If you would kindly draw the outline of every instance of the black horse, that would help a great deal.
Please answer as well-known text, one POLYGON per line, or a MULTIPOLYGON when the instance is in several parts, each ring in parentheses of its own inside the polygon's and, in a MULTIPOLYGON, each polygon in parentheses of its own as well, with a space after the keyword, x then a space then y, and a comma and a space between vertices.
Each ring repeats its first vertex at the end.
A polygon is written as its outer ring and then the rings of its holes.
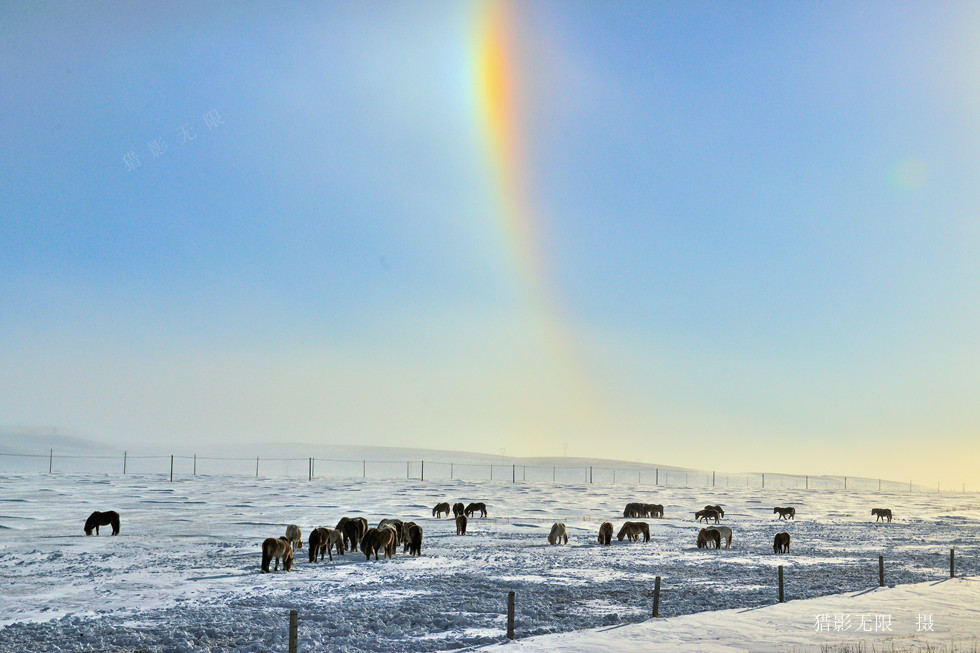
POLYGON ((120 530, 119 514, 114 511, 108 511, 104 512, 94 511, 85 522, 84 531, 87 536, 91 535, 94 528, 95 534, 99 535, 99 526, 112 525, 112 535, 118 535, 120 530))

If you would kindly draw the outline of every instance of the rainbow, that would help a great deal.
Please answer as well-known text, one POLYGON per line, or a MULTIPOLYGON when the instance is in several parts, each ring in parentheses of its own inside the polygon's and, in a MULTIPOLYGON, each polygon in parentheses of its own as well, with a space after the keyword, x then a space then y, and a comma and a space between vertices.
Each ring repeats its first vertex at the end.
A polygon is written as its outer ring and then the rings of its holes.
POLYGON ((478 126, 492 173, 494 190, 497 196, 496 211, 504 240, 508 245, 517 275, 534 313, 539 330, 554 358, 556 378, 563 382, 569 422, 593 435, 599 435, 604 420, 600 420, 598 393, 585 371, 580 340, 576 337, 550 276, 550 268, 544 248, 540 214, 535 210, 529 181, 531 172, 524 146, 522 81, 519 77, 519 52, 516 46, 517 23, 513 3, 489 0, 478 7, 471 67, 478 126))

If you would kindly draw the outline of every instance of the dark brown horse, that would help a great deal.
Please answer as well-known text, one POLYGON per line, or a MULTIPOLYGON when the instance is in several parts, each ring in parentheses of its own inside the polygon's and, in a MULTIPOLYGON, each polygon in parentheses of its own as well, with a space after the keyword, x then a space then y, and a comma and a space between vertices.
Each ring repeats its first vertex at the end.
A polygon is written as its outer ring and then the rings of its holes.
POLYGON ((456 535, 465 535, 467 526, 467 518, 465 514, 462 514, 456 517, 456 535))
POLYGON ((454 503, 452 509, 454 517, 458 517, 465 514, 465 507, 463 503, 459 502, 454 503))
POLYGON ((474 513, 479 512, 481 517, 487 517, 487 509, 485 503, 480 502, 471 503, 466 506, 464 513, 467 517, 472 517, 474 513))
POLYGON ((795 519, 795 515, 796 511, 794 507, 773 507, 773 514, 779 514, 779 519, 784 519, 786 520, 791 519, 795 519))
POLYGON ((884 509, 876 508, 871 511, 872 516, 877 516, 876 521, 885 520, 888 522, 892 522, 892 513, 891 509, 884 509))
POLYGON ((786 532, 780 532, 775 535, 773 548, 775 554, 784 553, 789 553, 790 549, 790 534, 786 532))
POLYGON ((645 543, 650 541, 650 534, 649 525, 645 522, 632 522, 628 521, 623 524, 617 536, 618 540, 621 541, 627 536, 631 542, 639 541, 640 535, 643 535, 645 543))
POLYGON ((345 516, 337 523, 336 530, 341 533, 345 548, 357 551, 360 539, 360 523, 345 516))
POLYGON ((338 555, 344 555, 345 551, 344 539, 342 533, 338 530, 322 527, 318 527, 311 532, 308 539, 309 553, 309 561, 312 563, 317 561, 317 555, 321 561, 326 553, 331 561, 333 560, 332 553, 332 549, 336 548, 338 555))
POLYGON ((432 513, 433 517, 441 518, 443 512, 448 516, 451 511, 450 503, 446 502, 435 504, 432 513))
POLYGON ((609 522, 604 522, 600 527, 598 536, 598 540, 601 545, 610 545, 613 534, 613 525, 609 522))
POLYGON ((114 511, 108 511, 104 512, 94 511, 85 522, 84 531, 87 536, 92 535, 93 528, 97 536, 99 533, 99 526, 112 525, 112 535, 118 535, 120 530, 119 514, 114 511))
POLYGON ((421 527, 416 524, 412 523, 406 529, 406 539, 405 546, 409 554, 410 555, 421 556, 421 552, 423 532, 421 527))
POLYGON ((712 508, 707 508, 703 510, 695 512, 696 521, 703 521, 707 522, 711 519, 714 519, 715 523, 720 523, 720 513, 716 510, 712 508))
POLYGON ((704 510, 713 510, 717 512, 721 518, 724 518, 725 512, 720 505, 706 505, 704 510))
POLYGON ((720 548, 721 540, 721 535, 718 531, 702 528, 699 532, 697 538, 697 548, 720 548))
POLYGON ((290 571, 293 564, 293 558, 291 542, 286 537, 270 538, 265 539, 262 546, 262 571, 266 573, 270 572, 269 565, 272 559, 275 559, 275 566, 274 570, 278 570, 280 558, 282 561, 284 571, 290 571))
POLYGON ((374 554, 376 560, 379 560, 379 552, 384 552, 385 558, 391 558, 395 540, 395 531, 393 527, 371 528, 366 531, 361 541, 361 549, 365 553, 367 561, 374 554))

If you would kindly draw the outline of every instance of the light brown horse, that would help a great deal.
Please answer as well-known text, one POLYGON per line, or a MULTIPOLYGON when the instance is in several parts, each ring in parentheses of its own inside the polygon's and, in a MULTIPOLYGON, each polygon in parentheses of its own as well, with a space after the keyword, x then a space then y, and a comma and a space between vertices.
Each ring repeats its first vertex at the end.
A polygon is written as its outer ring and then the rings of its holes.
POLYGON ((721 535, 718 531, 702 528, 697 535, 697 548, 720 548, 721 540, 721 535))
POLYGON ((461 514, 456 517, 456 535, 465 535, 467 526, 467 518, 465 514, 461 514))
POLYGON ((716 510, 712 508, 707 508, 703 510, 695 512, 696 521, 701 521, 708 522, 710 519, 714 519, 715 523, 720 523, 720 513, 716 510))
POLYGON ((285 536, 290 542, 293 549, 300 549, 303 547, 302 532, 298 526, 294 524, 289 524, 286 529, 285 536))
POLYGON ((450 503, 446 502, 435 504, 432 513, 433 517, 441 518, 443 512, 448 516, 451 511, 450 503))
POLYGON ((283 568, 287 572, 291 570, 293 563, 292 547, 290 542, 286 537, 270 538, 265 539, 262 545, 262 571, 266 573, 270 572, 269 565, 273 558, 275 559, 275 566, 274 570, 278 570, 280 558, 282 560, 283 568))
POLYGON ((649 525, 645 522, 634 522, 626 521, 623 525, 617 535, 618 540, 621 541, 627 536, 631 542, 638 541, 641 534, 643 535, 645 543, 650 541, 650 534, 649 525))
POLYGON ((876 508, 871 511, 872 516, 877 516, 876 521, 885 520, 888 522, 892 522, 892 513, 891 509, 884 509, 876 508))
POLYGON ((604 522, 600 527, 598 536, 598 540, 601 545, 610 545, 613 534, 613 525, 609 522, 604 522))
POLYGON ((548 537, 549 544, 552 545, 560 544, 563 540, 566 545, 568 542, 567 530, 565 524, 559 522, 554 524, 548 537))
POLYGON ((784 553, 789 553, 790 549, 790 534, 786 532, 780 532, 775 535, 773 548, 775 554, 784 553))

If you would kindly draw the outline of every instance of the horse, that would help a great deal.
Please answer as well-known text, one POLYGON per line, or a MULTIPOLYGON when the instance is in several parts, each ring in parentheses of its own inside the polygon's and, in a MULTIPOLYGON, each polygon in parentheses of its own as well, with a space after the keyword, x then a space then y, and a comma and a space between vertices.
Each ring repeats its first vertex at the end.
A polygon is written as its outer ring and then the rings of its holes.
POLYGON ((789 553, 790 549, 790 534, 786 532, 780 532, 775 535, 773 547, 775 554, 784 553, 789 553))
POLYGON ((644 542, 650 542, 650 536, 649 525, 645 522, 633 522, 627 521, 622 526, 617 536, 618 540, 621 541, 627 536, 631 542, 638 541, 641 534, 644 536, 644 542))
POLYGON ((410 523, 412 524, 407 526, 405 536, 406 538, 405 547, 409 555, 421 556, 421 549, 422 545, 423 531, 421 527, 414 523, 410 523))
POLYGON ((601 545, 610 545, 613 534, 613 525, 609 522, 604 522, 600 527, 598 536, 598 540, 601 545))
POLYGON ((717 512, 721 518, 724 518, 725 512, 720 505, 706 505, 704 509, 707 510, 713 510, 717 512))
POLYGON ((454 503, 452 509, 454 518, 465 514, 465 507, 463 503, 459 502, 454 503))
POLYGON ((707 528, 708 531, 717 531, 720 535, 720 540, 726 542, 726 547, 724 548, 730 549, 732 544, 733 534, 731 528, 724 526, 713 526, 707 528))
POLYGON ((409 522, 404 522, 402 528, 402 536, 399 542, 405 545, 405 552, 408 548, 408 543, 410 539, 408 531, 413 526, 418 526, 413 520, 409 522))
POLYGON ((795 515, 796 511, 794 507, 788 507, 784 508, 780 507, 773 507, 773 514, 779 514, 779 519, 795 519, 795 515))
POLYGON ((467 518, 465 514, 461 514, 456 517, 456 535, 465 535, 467 526, 467 518))
POLYGON ((696 521, 703 521, 708 522, 709 519, 713 518, 716 524, 720 522, 720 513, 713 508, 707 508, 700 511, 695 512, 696 521))
POLYGON ((404 522, 398 519, 386 519, 388 518, 380 520, 378 527, 379 529, 385 526, 390 525, 394 527, 396 532, 396 542, 401 542, 404 522))
POLYGON ((664 514, 664 506, 661 504, 648 504, 649 512, 649 516, 653 518, 663 518, 664 514))
POLYGON ((451 511, 450 503, 446 502, 442 502, 444 503, 439 503, 433 508, 432 513, 433 517, 441 518, 443 512, 448 516, 451 511))
POLYGON ((642 504, 633 502, 627 504, 623 512, 623 516, 628 519, 633 518, 638 518, 644 516, 643 513, 642 504))
POLYGON ((336 529, 341 534, 345 548, 352 550, 357 550, 360 539, 360 523, 345 516, 341 518, 337 524, 336 529))
POLYGON ((293 558, 291 542, 286 537, 270 538, 265 539, 262 545, 262 571, 266 573, 270 572, 269 565, 273 558, 276 560, 274 570, 278 570, 280 558, 282 560, 283 568, 286 572, 291 570, 293 563, 293 558))
POLYGON ((553 545, 561 543, 563 538, 565 544, 569 543, 565 524, 559 522, 554 524, 548 537, 549 544, 553 545))
POLYGON ((697 536, 697 548, 720 548, 721 538, 721 534, 716 530, 710 530, 702 527, 697 536))
POLYGON ((393 543, 395 539, 395 531, 393 527, 385 527, 380 529, 375 528, 371 528, 366 531, 361 541, 361 547, 366 556, 366 560, 369 560, 373 552, 376 561, 379 559, 379 551, 383 551, 386 558, 392 558, 393 543))
POLYGON ((871 514, 877 516, 876 522, 887 518, 887 522, 892 522, 892 511, 889 509, 884 509, 876 508, 871 510, 871 514))
POLYGON ((317 562, 317 554, 321 562, 325 554, 329 556, 330 561, 333 561, 332 550, 335 547, 339 555, 344 555, 345 551, 345 547, 343 535, 339 530, 322 527, 318 527, 311 532, 309 538, 309 559, 311 563, 317 562))
POLYGON ((96 535, 99 535, 99 526, 112 525, 112 536, 119 535, 120 527, 119 514, 114 511, 109 511, 103 512, 95 511, 87 519, 84 526, 84 531, 87 536, 91 536, 93 528, 96 535))
POLYGON ((285 536, 290 542, 293 549, 301 549, 303 546, 301 529, 296 524, 291 524, 287 526, 285 536))
POLYGON ((481 513, 480 517, 487 517, 487 511, 486 504, 481 502, 471 503, 465 507, 464 515, 468 517, 472 517, 474 513, 479 512, 481 513))

